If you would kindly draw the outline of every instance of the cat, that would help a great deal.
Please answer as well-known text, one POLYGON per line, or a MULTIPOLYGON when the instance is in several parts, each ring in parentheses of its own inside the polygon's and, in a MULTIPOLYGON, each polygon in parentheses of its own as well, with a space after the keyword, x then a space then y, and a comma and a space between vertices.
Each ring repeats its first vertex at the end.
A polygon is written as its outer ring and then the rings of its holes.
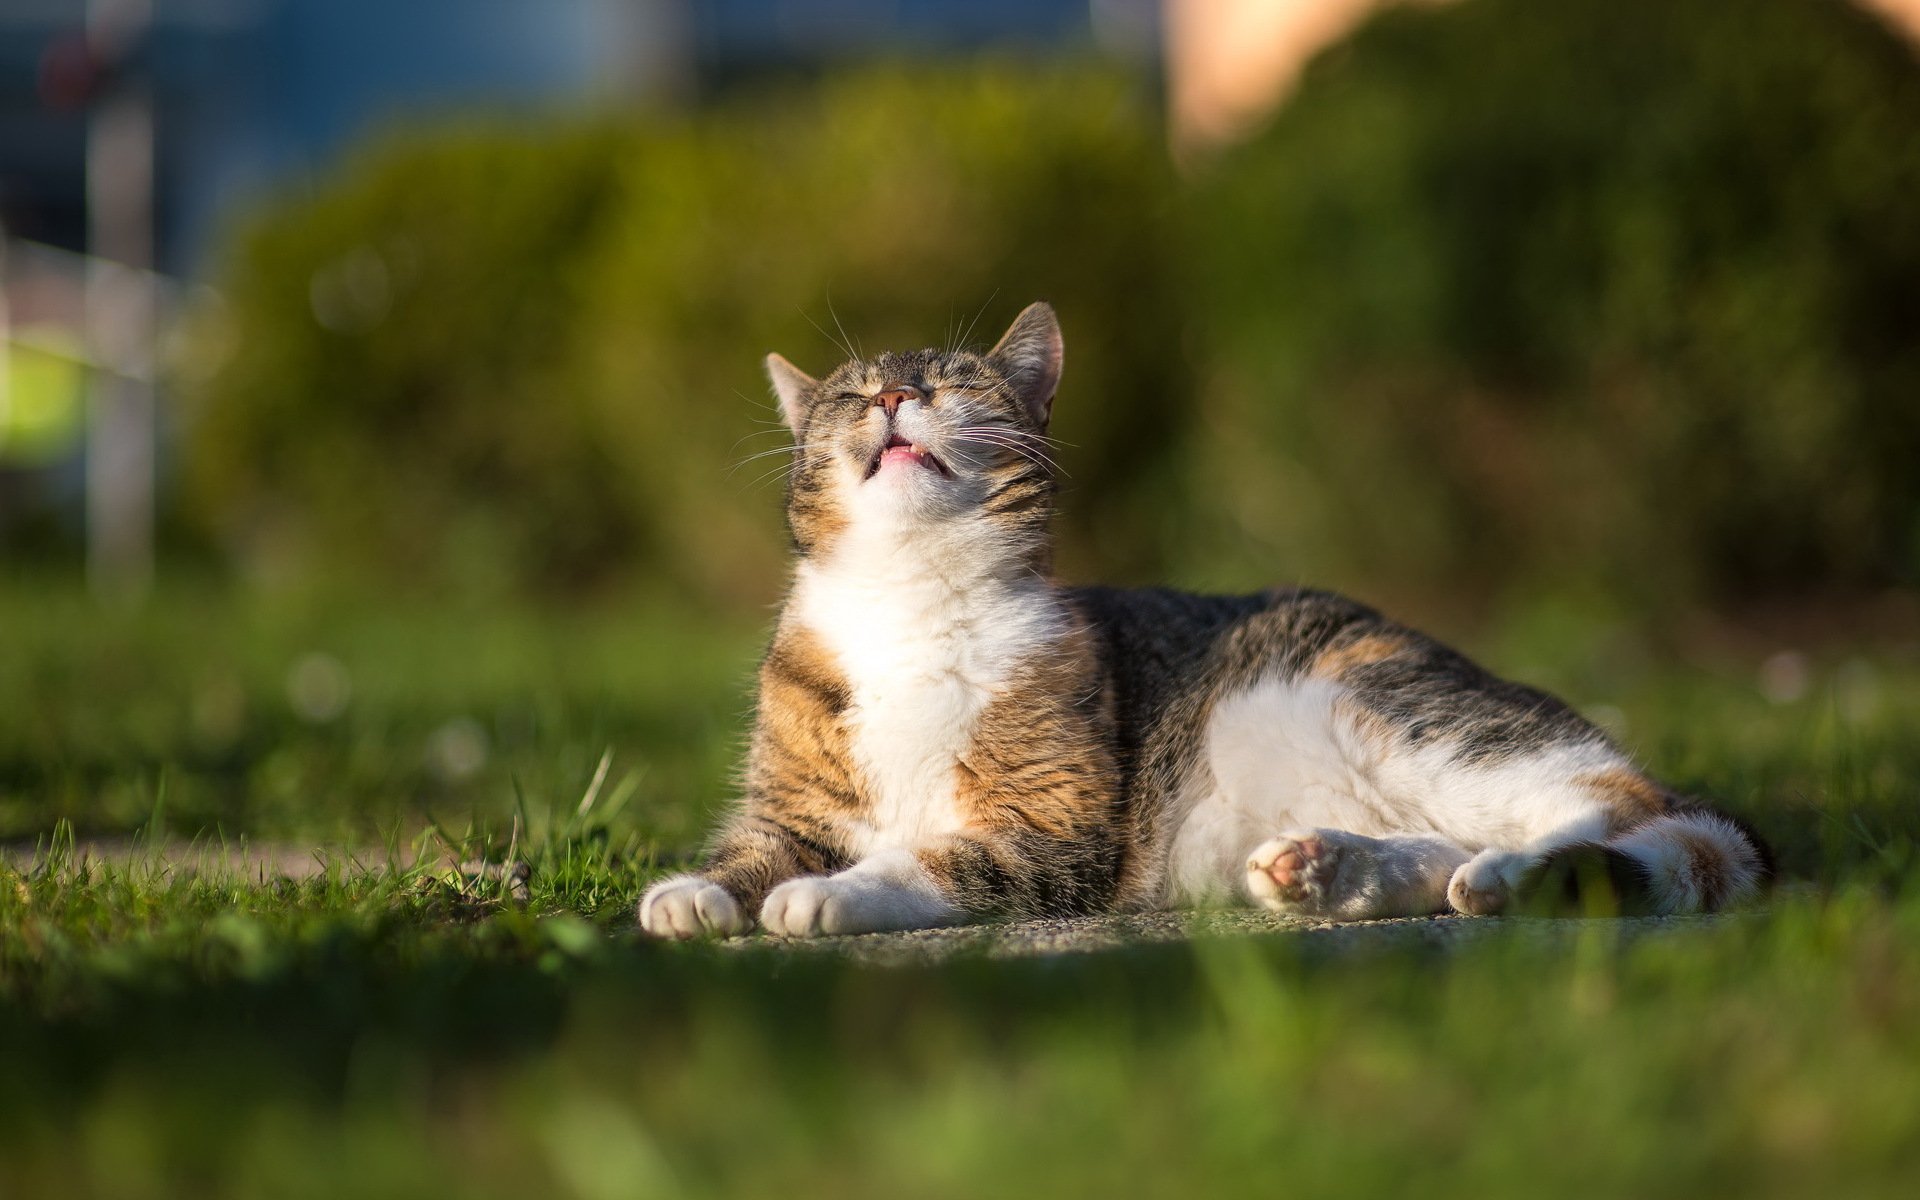
POLYGON ((775 353, 766 365, 794 444, 785 508, 796 558, 791 588, 763 662, 742 801, 714 838, 702 870, 657 882, 639 904, 639 926, 662 938, 766 932, 795 937, 934 927, 995 917, 1063 916, 1232 903, 1339 921, 1449 912, 1490 914, 1556 905, 1658 913, 1710 911, 1755 897, 1772 875, 1770 855, 1745 826, 1654 781, 1598 729, 1551 695, 1497 678, 1447 647, 1338 594, 1291 588, 1235 597, 1059 585, 1051 579, 1049 521, 1057 487, 1048 424, 1063 365, 1063 338, 1051 307, 1032 304, 988 353, 926 350, 847 362, 817 381, 775 353))

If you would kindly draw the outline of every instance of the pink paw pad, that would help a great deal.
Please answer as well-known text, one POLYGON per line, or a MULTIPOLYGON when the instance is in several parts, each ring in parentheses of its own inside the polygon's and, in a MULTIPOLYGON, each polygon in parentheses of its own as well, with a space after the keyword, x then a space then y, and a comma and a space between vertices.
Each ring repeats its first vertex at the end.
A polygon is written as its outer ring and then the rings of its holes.
POLYGON ((1333 876, 1337 855, 1321 838, 1310 834, 1282 835, 1264 843, 1248 859, 1249 886, 1255 899, 1271 907, 1291 907, 1312 902, 1323 896, 1333 876))

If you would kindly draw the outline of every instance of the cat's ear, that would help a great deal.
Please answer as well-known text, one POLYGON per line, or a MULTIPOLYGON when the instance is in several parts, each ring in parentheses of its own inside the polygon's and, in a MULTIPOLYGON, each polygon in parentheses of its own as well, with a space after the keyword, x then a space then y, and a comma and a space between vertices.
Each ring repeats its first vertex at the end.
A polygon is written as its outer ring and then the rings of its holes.
POLYGON ((783 419, 789 428, 797 434, 801 426, 806 410, 807 398, 816 385, 816 380, 802 371, 778 353, 770 353, 765 360, 768 375, 778 398, 783 419))
POLYGON ((1016 392, 1035 421, 1044 426, 1049 421, 1053 399, 1059 383, 1063 362, 1063 339, 1054 311, 1047 302, 1035 302, 1023 310, 989 354, 990 359, 1016 392))

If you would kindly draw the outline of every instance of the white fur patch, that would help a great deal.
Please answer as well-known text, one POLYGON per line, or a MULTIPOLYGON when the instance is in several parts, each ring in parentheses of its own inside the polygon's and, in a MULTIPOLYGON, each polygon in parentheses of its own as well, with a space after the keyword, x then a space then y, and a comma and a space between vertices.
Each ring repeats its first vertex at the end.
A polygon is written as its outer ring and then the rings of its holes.
POLYGON ((1436 835, 1470 853, 1491 847, 1535 852, 1604 835, 1606 810, 1578 778, 1628 764, 1618 751, 1600 741, 1555 745, 1538 752, 1482 763, 1462 761, 1454 744, 1440 740, 1416 746, 1360 726, 1341 704, 1344 685, 1323 679, 1270 677, 1218 702, 1208 726, 1204 750, 1212 789, 1195 799, 1174 836, 1167 885, 1170 899, 1187 904, 1245 898, 1247 856, 1252 849, 1288 828, 1340 830, 1377 837, 1392 834, 1436 835))
POLYGON ((895 496, 854 491, 851 522, 822 560, 801 563, 788 610, 789 617, 816 635, 842 672, 851 691, 847 718, 852 755, 871 800, 869 821, 853 849, 857 860, 889 848, 917 847, 960 830, 965 820, 956 803, 956 767, 971 744, 980 715, 1006 689, 1023 664, 1058 641, 1068 629, 1067 617, 1045 580, 981 554, 996 543, 991 531, 976 521, 921 522, 898 510, 895 496))
POLYGON ((1525 876, 1545 855, 1539 852, 1490 847, 1481 851, 1455 871, 1449 882, 1447 893, 1448 902, 1455 911, 1468 915, 1495 915, 1508 906, 1525 876))

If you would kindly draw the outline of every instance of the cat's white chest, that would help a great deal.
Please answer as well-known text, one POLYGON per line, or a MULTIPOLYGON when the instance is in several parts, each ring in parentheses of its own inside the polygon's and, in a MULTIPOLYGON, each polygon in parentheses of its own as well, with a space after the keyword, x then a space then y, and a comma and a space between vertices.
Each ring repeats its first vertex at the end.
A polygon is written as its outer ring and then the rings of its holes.
POLYGON ((846 554, 825 565, 803 564, 796 579, 791 616, 817 636, 846 678, 850 696, 846 715, 850 750, 869 807, 858 858, 889 848, 914 846, 960 830, 967 823, 957 799, 957 766, 968 751, 982 713, 1002 694, 1023 664, 1059 636, 1065 621, 1046 583, 1032 578, 1014 582, 944 573, 937 562, 919 562, 896 555, 865 562, 846 554))

